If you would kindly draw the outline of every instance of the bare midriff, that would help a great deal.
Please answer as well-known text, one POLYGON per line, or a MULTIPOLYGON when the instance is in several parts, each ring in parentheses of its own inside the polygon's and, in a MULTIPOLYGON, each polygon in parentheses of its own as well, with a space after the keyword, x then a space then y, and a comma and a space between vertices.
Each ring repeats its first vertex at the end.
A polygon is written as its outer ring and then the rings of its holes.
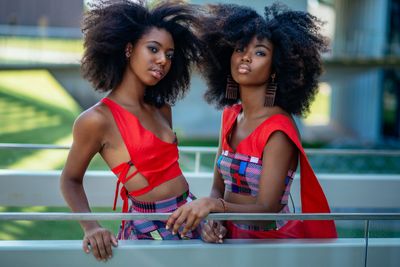
MULTIPOLYGON (((139 196, 135 196, 135 199, 139 201, 150 202, 158 201, 170 198, 176 196, 180 195, 188 189, 188 185, 186 179, 182 174, 178 176, 165 182, 155 187, 150 191, 139 196)), ((142 189, 149 185, 149 184, 145 177, 142 174, 138 173, 127 181, 124 185, 128 192, 135 191, 142 189)), ((128 174, 128 175, 137 170, 133 166, 128 174)))
MULTIPOLYGON (((246 205, 252 204, 256 204, 257 198, 257 197, 247 195, 243 195, 227 191, 225 191, 224 200, 230 203, 246 205)), ((250 225, 258 226, 261 227, 265 227, 272 223, 272 221, 232 221, 235 223, 250 225)), ((280 207, 283 208, 283 205, 280 207)), ((278 212, 280 211, 275 211, 278 212)))

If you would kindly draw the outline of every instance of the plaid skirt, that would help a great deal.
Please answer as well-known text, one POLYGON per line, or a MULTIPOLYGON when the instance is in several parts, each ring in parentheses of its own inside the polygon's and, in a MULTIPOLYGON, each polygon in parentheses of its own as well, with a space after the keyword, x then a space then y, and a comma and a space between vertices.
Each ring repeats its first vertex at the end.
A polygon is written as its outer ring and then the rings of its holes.
MULTIPOLYGON (((177 234, 173 235, 172 232, 166 229, 166 221, 140 220, 129 220, 121 224, 117 239, 124 240, 137 240, 141 239, 156 240, 168 240, 191 239, 196 239, 200 238, 200 227, 192 231, 188 232, 184 238, 181 238, 180 233, 182 231, 184 226, 181 227, 177 234)), ((188 191, 179 196, 155 202, 145 202, 139 201, 130 196, 131 205, 128 212, 133 213, 163 213, 172 212, 184 204, 196 199, 194 195, 188 191)))

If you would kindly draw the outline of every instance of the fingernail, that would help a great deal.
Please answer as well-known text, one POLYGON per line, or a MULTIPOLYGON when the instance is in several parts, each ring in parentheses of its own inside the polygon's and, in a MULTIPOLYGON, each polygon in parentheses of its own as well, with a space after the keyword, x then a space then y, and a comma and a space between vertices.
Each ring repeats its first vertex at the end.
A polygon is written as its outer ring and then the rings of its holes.
POLYGON ((169 226, 167 224, 165 228, 168 230, 169 228, 169 226))
POLYGON ((175 235, 177 233, 174 231, 172 231, 172 234, 175 235))
POLYGON ((87 253, 89 253, 89 250, 84 251, 87 253))
POLYGON ((219 238, 222 239, 224 237, 221 235, 219 235, 219 238))

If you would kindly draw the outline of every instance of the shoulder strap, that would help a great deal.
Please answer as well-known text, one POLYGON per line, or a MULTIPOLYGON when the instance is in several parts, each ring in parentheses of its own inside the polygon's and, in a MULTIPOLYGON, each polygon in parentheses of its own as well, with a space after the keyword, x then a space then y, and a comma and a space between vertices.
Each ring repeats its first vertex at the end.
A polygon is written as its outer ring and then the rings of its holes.
POLYGON ((134 141, 141 137, 142 139, 146 137, 145 136, 143 130, 139 127, 138 122, 134 117, 134 116, 130 114, 117 103, 108 98, 104 98, 100 101, 107 105, 111 112, 113 116, 115 122, 117 126, 130 156, 131 161, 137 166, 137 162, 133 160, 135 155, 133 153, 135 145, 134 141))
POLYGON ((226 138, 228 132, 232 127, 237 117, 237 116, 241 109, 241 105, 237 104, 230 107, 228 107, 223 110, 222 119, 222 141, 221 139, 222 145, 222 149, 224 150, 228 150, 229 148, 228 143, 227 145, 228 140, 226 138))
MULTIPOLYGON (((297 147, 300 153, 300 190, 302 210, 303 213, 330 213, 330 210, 328 202, 315 174, 310 164, 296 132, 295 128, 292 122, 288 117, 279 114, 271 117, 266 132, 266 141, 274 131, 281 131, 285 133, 297 147)), ((336 238, 337 235, 334 221, 329 220, 319 221, 310 221, 308 220, 304 222, 307 237, 314 238, 336 238)))

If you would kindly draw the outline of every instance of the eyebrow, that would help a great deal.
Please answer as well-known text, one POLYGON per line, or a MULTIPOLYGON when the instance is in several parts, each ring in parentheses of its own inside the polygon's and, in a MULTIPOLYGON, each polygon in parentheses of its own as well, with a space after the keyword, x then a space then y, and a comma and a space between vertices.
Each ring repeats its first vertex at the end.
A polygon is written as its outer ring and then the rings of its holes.
MULTIPOLYGON (((149 40, 151 41, 147 41, 146 43, 154 43, 161 47, 163 47, 162 44, 157 41, 153 40, 149 40)), ((167 50, 174 51, 174 48, 170 48, 167 50)))
POLYGON ((255 47, 257 48, 258 47, 262 47, 270 51, 272 49, 268 46, 260 43, 258 44, 256 44, 255 47))

